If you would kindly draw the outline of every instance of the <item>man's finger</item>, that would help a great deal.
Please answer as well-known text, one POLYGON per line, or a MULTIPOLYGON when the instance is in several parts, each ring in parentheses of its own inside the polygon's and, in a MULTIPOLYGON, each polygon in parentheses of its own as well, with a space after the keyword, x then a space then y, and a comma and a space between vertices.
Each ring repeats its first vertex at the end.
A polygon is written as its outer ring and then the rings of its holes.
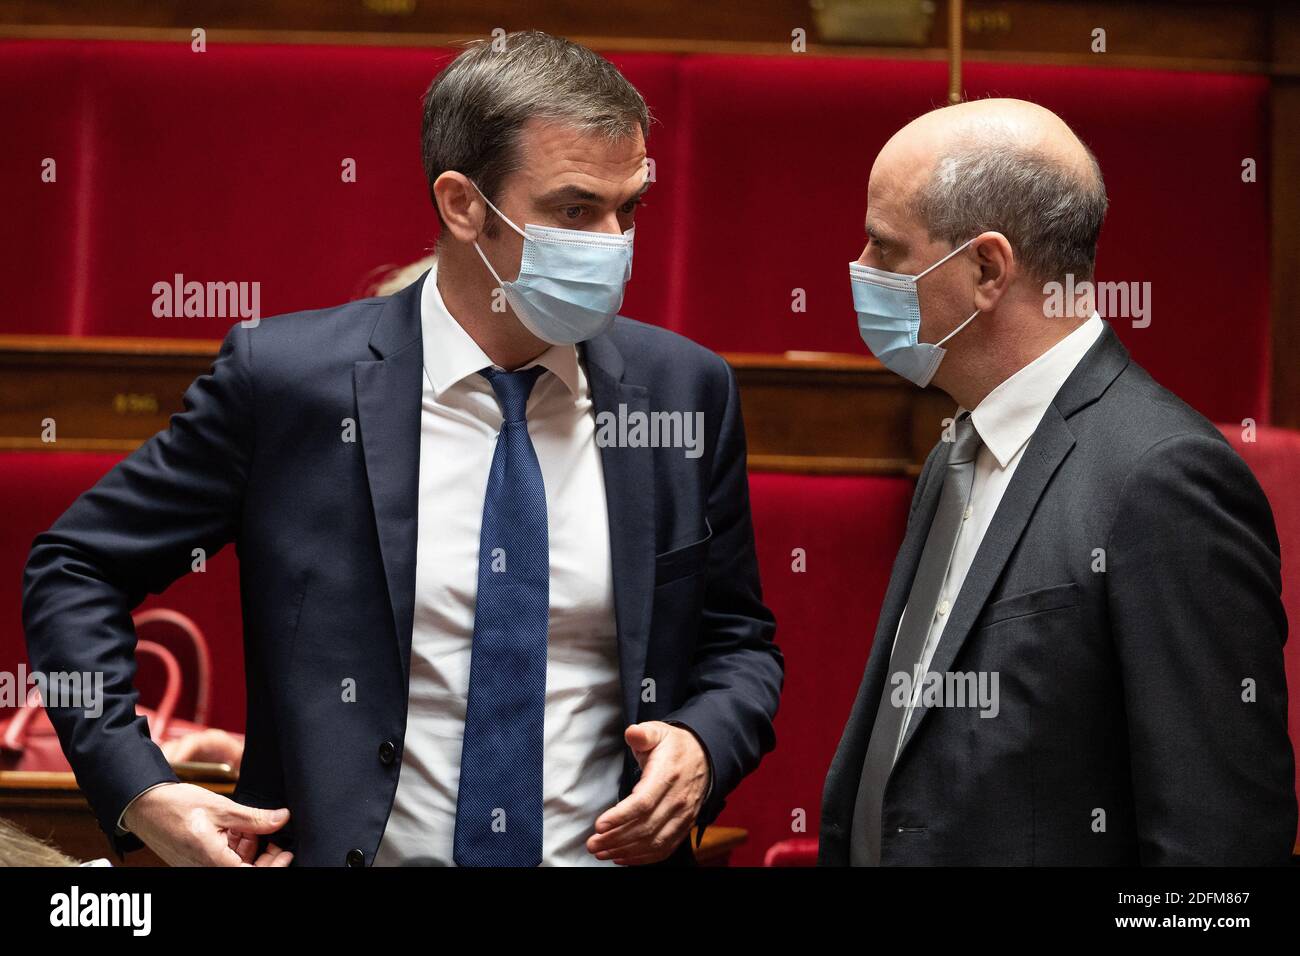
POLYGON ((254 834, 268 834, 280 830, 289 821, 290 813, 287 808, 268 809, 244 806, 232 800, 222 798, 222 803, 209 809, 209 813, 216 824, 224 829, 233 830, 254 834))
POLYGON ((594 828, 597 836, 631 825, 635 825, 649 818, 653 813, 657 802, 652 783, 644 788, 639 783, 629 795, 613 807, 606 811, 595 821, 594 828))
POLYGON ((293 853, 270 843, 266 852, 259 857, 255 864, 259 867, 287 867, 293 859, 293 853))
POLYGON ((227 841, 218 833, 214 830, 213 835, 215 843, 211 843, 205 840, 204 850, 206 850, 208 859, 199 865, 220 866, 238 866, 245 865, 244 859, 228 845, 227 841))
POLYGON ((258 842, 256 836, 245 832, 232 830, 227 832, 228 845, 235 851, 244 862, 251 862, 256 857, 258 842))
POLYGON ((593 841, 589 843, 589 851, 601 859, 615 859, 633 853, 647 853, 654 852, 653 842, 658 838, 667 843, 672 850, 689 830, 689 823, 683 819, 678 811, 667 809, 656 814, 637 828, 625 828, 602 835, 598 844, 593 841))
POLYGON ((672 800, 671 792, 653 807, 649 816, 638 818, 612 830, 597 834, 590 838, 587 844, 588 851, 603 859, 599 854, 608 853, 614 856, 632 846, 638 846, 662 832, 687 831, 692 821, 686 819, 686 807, 681 802, 672 800))
POLYGON ((602 814, 595 822, 594 829, 598 834, 612 830, 631 821, 650 816, 676 781, 673 777, 653 766, 648 765, 644 774, 626 798, 602 814))
POLYGON ((650 839, 621 848, 610 854, 609 858, 619 865, 639 865, 662 861, 672 855, 684 840, 685 834, 675 836, 670 834, 658 839, 650 839))
POLYGON ((605 833, 601 834, 596 834, 589 838, 587 845, 588 853, 597 854, 632 844, 650 837, 656 832, 646 819, 637 819, 605 833))

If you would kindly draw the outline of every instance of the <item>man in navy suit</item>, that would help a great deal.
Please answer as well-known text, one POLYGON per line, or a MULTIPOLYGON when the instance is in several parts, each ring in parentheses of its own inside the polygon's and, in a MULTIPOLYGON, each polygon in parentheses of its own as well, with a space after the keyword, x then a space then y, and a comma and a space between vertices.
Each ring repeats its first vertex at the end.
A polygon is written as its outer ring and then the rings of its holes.
POLYGON ((100 720, 63 707, 50 713, 80 784, 118 853, 147 844, 170 864, 241 865, 254 860, 354 866, 424 862, 487 865, 691 863, 690 836, 715 819, 729 793, 770 748, 784 665, 761 596, 749 509, 744 435, 735 376, 719 357, 672 333, 616 316, 630 272, 634 213, 646 186, 647 109, 640 95, 609 63, 585 48, 535 32, 470 46, 433 81, 425 105, 422 154, 442 230, 434 269, 398 294, 231 328, 212 369, 186 391, 185 411, 88 491, 34 544, 25 575, 24 620, 32 665, 43 670, 104 670, 106 703, 100 720), (248 703, 246 748, 234 801, 178 781, 135 710, 132 608, 232 540, 240 556, 248 703))

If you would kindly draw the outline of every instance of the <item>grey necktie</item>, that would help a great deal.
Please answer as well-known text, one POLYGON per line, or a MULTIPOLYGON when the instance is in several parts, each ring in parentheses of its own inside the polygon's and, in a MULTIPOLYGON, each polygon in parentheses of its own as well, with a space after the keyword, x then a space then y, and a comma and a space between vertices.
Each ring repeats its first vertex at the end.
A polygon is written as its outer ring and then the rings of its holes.
POLYGON ((976 455, 982 442, 967 412, 954 422, 954 434, 937 508, 925 542, 893 649, 865 758, 852 820, 850 845, 852 866, 878 866, 881 858, 881 819, 884 791, 892 769, 907 706, 893 704, 894 674, 907 673, 910 686, 927 641, 972 488, 976 455))

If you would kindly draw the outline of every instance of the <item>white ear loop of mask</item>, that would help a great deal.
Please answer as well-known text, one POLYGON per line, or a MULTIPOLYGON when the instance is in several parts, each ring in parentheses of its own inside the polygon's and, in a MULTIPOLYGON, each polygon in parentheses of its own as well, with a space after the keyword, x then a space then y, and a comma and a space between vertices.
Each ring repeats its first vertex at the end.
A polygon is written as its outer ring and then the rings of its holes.
POLYGON ((918 280, 944 263, 959 253, 972 243, 977 237, 973 237, 951 251, 926 269, 916 275, 913 279, 914 281, 918 280))
POLYGON ((935 347, 940 347, 960 331, 974 319, 981 311, 977 309, 972 315, 941 340, 937 343, 935 343, 935 347))
MULTIPOLYGON (((972 237, 923 271, 915 276, 913 280, 914 283, 928 273, 958 254, 979 237, 972 237)), ((972 315, 941 340, 934 347, 940 347, 965 327, 978 315, 980 310, 977 309, 972 315)))
MULTIPOLYGON (((498 209, 486 196, 473 180, 469 180, 484 201, 500 218, 523 238, 527 239, 526 233, 521 230, 498 209)), ((500 277, 482 250, 476 238, 474 246, 480 257, 491 273, 499 286, 505 285, 500 277)))

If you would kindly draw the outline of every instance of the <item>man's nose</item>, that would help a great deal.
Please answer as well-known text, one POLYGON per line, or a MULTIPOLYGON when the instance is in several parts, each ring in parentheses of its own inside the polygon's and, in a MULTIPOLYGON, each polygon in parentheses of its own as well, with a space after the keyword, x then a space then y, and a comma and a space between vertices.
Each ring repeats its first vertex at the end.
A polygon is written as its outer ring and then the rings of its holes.
POLYGON ((618 217, 617 212, 612 211, 600 219, 596 226, 592 231, 612 235, 622 235, 624 231, 618 217))

